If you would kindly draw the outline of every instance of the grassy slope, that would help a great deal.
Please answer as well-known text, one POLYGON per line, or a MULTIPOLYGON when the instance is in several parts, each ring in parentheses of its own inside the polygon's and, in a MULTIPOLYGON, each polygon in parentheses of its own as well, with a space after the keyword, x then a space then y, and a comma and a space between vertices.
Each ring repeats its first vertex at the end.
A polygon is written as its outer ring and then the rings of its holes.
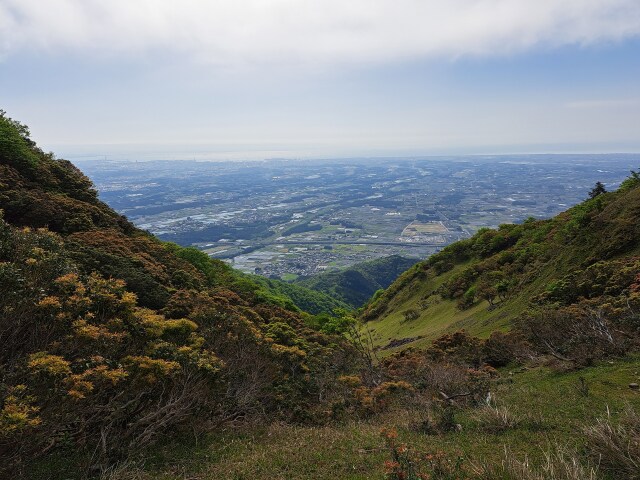
MULTIPOLYGON (((385 314, 379 318, 366 324, 366 328, 371 329, 374 346, 385 347, 391 340, 422 337, 409 344, 413 347, 425 347, 442 334, 464 328, 472 335, 484 338, 488 337, 495 330, 508 330, 510 322, 526 309, 530 295, 546 285, 548 279, 541 277, 518 296, 498 305, 490 311, 486 301, 477 301, 471 309, 461 310, 457 307, 457 301, 444 299, 432 292, 469 265, 465 263, 457 266, 451 271, 439 276, 430 275, 427 281, 416 278, 398 295, 394 296, 385 314), (420 310, 420 318, 405 322, 403 312, 410 309, 420 310), (422 299, 431 297, 429 307, 420 308, 419 304, 422 299)), ((392 348, 384 348, 381 352, 384 357, 405 347, 403 346, 392 348)))
MULTIPOLYGON (((521 459, 527 456, 534 464, 540 461, 551 444, 566 445, 580 450, 582 443, 579 433, 582 428, 605 416, 608 408, 614 420, 627 403, 640 410, 640 393, 627 388, 628 383, 640 381, 640 357, 604 363, 578 371, 560 373, 541 367, 512 373, 507 369, 501 372, 503 380, 493 390, 499 406, 507 406, 514 417, 522 419, 531 416, 542 419, 542 428, 531 428, 525 424, 501 433, 487 433, 480 430, 474 410, 460 410, 456 418, 463 428, 461 432, 430 436, 412 430, 409 426, 423 412, 400 410, 370 420, 354 421, 341 425, 310 427, 278 424, 245 431, 223 431, 196 444, 192 439, 166 445, 145 460, 145 469, 121 472, 114 478, 143 480, 189 478, 196 480, 231 479, 354 479, 384 479, 382 464, 389 458, 379 431, 385 427, 398 428, 400 442, 407 443, 412 449, 426 453, 442 451, 451 456, 462 455, 468 465, 486 461, 500 463, 506 446, 512 454, 521 459), (577 389, 579 377, 584 377, 589 387, 589 396, 582 396, 577 389)), ((33 471, 33 480, 46 478, 53 463, 47 463, 42 474, 33 471)), ((66 466, 62 459, 49 459, 63 472, 66 466)))
MULTIPOLYGON (((640 187, 630 191, 610 193, 603 197, 599 209, 595 209, 592 201, 577 206, 551 220, 536 222, 524 233, 519 242, 481 258, 472 254, 473 244, 465 246, 469 256, 456 260, 452 269, 437 276, 429 261, 422 262, 403 274, 379 299, 368 305, 363 317, 367 321, 366 326, 371 332, 375 346, 385 347, 390 341, 423 337, 407 344, 422 348, 443 333, 464 328, 475 336, 486 337, 494 330, 507 330, 514 319, 530 306, 531 299, 545 291, 550 282, 560 279, 569 273, 586 267, 601 259, 629 258, 640 254, 640 236, 637 218, 640 213, 640 187), (511 277, 517 284, 508 298, 490 310, 487 301, 477 299, 471 308, 461 311, 457 306, 457 301, 444 298, 434 291, 468 268, 474 267, 484 262, 498 261, 502 254, 523 252, 530 244, 542 242, 546 250, 531 259, 524 269, 511 277), (405 322, 403 312, 415 308, 420 314, 418 319, 405 322), (590 220, 585 224, 576 224, 576 219, 584 216, 585 209, 589 210, 590 220), (625 235, 624 249, 616 250, 617 235, 625 235), (384 308, 378 308, 380 303, 384 303, 384 308)), ((382 356, 401 349, 405 346, 383 349, 382 356)), ((474 242, 478 235, 466 242, 474 242)))

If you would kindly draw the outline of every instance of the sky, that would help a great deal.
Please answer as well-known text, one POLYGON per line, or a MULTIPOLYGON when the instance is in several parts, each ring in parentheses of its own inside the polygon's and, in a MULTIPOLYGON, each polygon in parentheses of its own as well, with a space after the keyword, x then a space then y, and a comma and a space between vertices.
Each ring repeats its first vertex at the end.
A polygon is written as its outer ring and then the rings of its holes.
POLYGON ((0 0, 0 109, 30 126, 33 138, 45 149, 68 158, 162 158, 237 159, 514 153, 572 152, 640 152, 640 0, 65 0, 0 0))

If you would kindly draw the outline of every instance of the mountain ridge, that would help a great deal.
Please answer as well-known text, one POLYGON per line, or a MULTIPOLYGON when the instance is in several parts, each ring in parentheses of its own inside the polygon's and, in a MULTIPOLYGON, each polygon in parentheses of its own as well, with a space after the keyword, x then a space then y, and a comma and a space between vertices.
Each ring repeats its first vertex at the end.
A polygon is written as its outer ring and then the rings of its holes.
POLYGON ((469 239, 457 242, 408 270, 381 295, 367 306, 361 316, 372 331, 378 347, 416 337, 418 341, 403 344, 423 346, 438 336, 462 328, 473 334, 487 337, 495 330, 509 330, 517 319, 529 309, 558 304, 572 304, 580 301, 580 291, 587 298, 622 291, 634 282, 633 272, 639 267, 640 241, 640 180, 637 172, 633 172, 617 191, 595 196, 547 221, 530 219, 519 225, 503 225, 495 230, 483 229, 469 239), (600 278, 614 271, 627 271, 625 279, 616 277, 595 293, 588 288, 598 286, 589 277, 598 274, 600 278))

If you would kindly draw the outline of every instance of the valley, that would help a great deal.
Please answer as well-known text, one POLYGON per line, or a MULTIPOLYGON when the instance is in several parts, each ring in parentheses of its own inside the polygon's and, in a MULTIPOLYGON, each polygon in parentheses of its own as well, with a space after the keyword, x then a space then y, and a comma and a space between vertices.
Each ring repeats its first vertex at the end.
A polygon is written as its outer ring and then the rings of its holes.
MULTIPOLYGON (((575 172, 541 198, 548 203, 565 191, 586 199, 548 219, 528 218, 477 231, 417 263, 393 254, 339 271, 327 271, 294 283, 244 273, 196 248, 163 241, 139 228, 100 199, 91 181, 69 161, 57 159, 37 147, 22 124, 0 115, 0 332, 3 377, 0 383, 0 476, 30 479, 98 479, 103 480, 251 478, 360 478, 465 480, 589 480, 637 479, 640 440, 638 342, 640 298, 640 172, 633 170, 621 182, 599 165, 575 172), (590 188, 575 178, 597 174, 605 184, 590 188)), ((291 236, 315 234, 345 211, 328 205, 297 212, 307 221, 267 221, 262 239, 285 243, 291 236)), ((438 221, 425 212, 404 218, 396 235, 412 238, 441 236, 454 229, 452 208, 438 221)), ((235 211, 253 209, 236 188, 235 211)), ((298 244, 327 246, 328 240, 301 238, 298 244)), ((365 231, 376 223, 346 226, 342 228, 365 231)), ((462 204, 473 199, 463 191, 456 194, 462 204)), ((214 225, 232 233, 237 223, 214 225)), ((538 203, 524 206, 520 214, 540 208, 538 203)), ((545 188, 529 180, 531 193, 545 188)), ((383 239, 375 243, 390 246, 399 242, 383 239)), ((119 197, 135 192, 133 182, 119 197)))
POLYGON ((0 211, 0 480, 640 480, 640 36, 640 0, 509 0, 193 1, 0 0, 0 211))

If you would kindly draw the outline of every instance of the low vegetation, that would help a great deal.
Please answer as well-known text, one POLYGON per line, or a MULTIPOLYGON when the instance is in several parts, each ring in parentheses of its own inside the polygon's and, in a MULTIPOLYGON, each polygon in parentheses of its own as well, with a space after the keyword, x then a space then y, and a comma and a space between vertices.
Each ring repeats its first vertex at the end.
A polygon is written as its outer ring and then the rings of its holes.
MULTIPOLYGON (((639 395, 628 387, 629 379, 637 378, 640 367, 640 357, 632 356, 624 359, 603 362, 577 370, 565 371, 552 367, 511 365, 489 375, 474 373, 462 380, 453 376, 454 369, 464 370, 462 364, 433 366, 432 375, 437 384, 413 386, 413 390, 397 389, 373 410, 357 405, 357 413, 341 414, 331 421, 313 425, 287 422, 261 423, 221 429, 196 438, 188 433, 174 441, 167 441, 140 456, 134 456, 116 470, 105 471, 103 478, 126 479, 177 478, 212 479, 222 478, 329 479, 339 478, 352 479, 417 478, 454 479, 606 479, 633 478, 634 471, 627 468, 637 460, 637 413, 640 409, 639 395), (461 396, 447 400, 437 391, 446 385, 448 397, 465 392, 470 385, 485 384, 478 391, 491 392, 491 406, 487 406, 485 393, 474 398, 461 396), (589 397, 581 396, 575 387, 581 376, 586 377, 593 390, 589 397), (510 421, 503 422, 505 408, 510 421), (497 403, 499 415, 491 412, 497 403)), ((67 458, 52 456, 30 473, 36 478, 46 478, 52 465, 71 476, 74 468, 67 458)), ((350 388, 357 391, 362 385, 353 384, 350 388)), ((361 398, 374 395, 368 389, 361 398)), ((349 387, 349 379, 340 381, 349 387)))

